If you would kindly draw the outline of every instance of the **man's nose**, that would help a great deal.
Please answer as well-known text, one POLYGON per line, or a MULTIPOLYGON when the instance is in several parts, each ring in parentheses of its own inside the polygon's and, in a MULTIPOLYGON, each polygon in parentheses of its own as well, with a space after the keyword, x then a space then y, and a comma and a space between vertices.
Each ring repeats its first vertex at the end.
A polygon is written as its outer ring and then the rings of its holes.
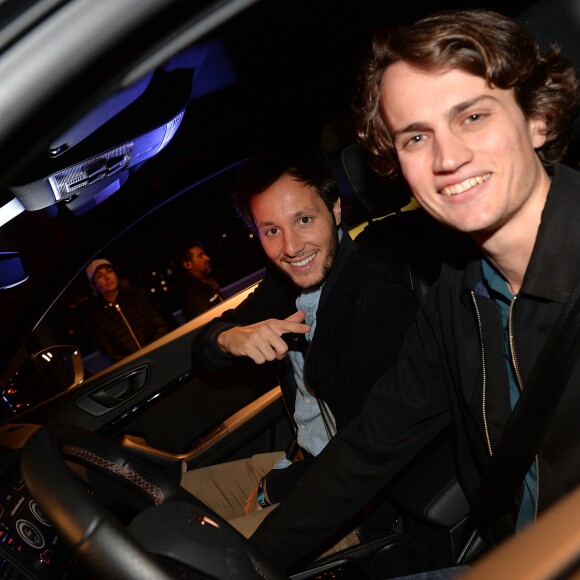
POLYGON ((298 252, 300 252, 303 246, 299 236, 291 232, 285 232, 283 238, 283 250, 285 255, 290 256, 296 256, 298 252))
POLYGON ((435 173, 446 173, 455 171, 460 167, 472 159, 472 150, 462 139, 451 130, 441 132, 434 136, 434 148, 433 169, 435 173))

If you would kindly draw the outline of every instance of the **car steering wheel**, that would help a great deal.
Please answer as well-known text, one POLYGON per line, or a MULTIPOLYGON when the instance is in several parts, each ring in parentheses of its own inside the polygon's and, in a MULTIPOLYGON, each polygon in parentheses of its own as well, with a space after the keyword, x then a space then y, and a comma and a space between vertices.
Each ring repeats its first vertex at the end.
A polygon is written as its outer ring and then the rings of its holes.
POLYGON ((286 578, 262 553, 225 521, 158 469, 135 456, 123 448, 91 432, 76 427, 60 425, 40 428, 28 440, 22 452, 21 471, 29 490, 75 554, 99 577, 129 580, 187 578, 199 577, 252 579, 261 578, 281 580, 286 578), (149 502, 151 506, 136 516, 127 530, 67 467, 65 459, 105 474, 149 502))

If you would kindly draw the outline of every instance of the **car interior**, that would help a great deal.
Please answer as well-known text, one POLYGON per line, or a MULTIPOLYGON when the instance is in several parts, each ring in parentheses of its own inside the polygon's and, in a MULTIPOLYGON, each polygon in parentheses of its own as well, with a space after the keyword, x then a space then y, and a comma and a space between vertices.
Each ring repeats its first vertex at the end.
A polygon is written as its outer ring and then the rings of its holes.
MULTIPOLYGON (((274 364, 255 365, 240 359, 231 371, 218 373, 191 368, 191 342, 208 321, 240 303, 255 287, 263 272, 263 256, 233 214, 229 198, 240 163, 259 139, 301 122, 310 126, 308 138, 320 140, 337 175, 351 236, 402 273, 420 301, 436 280, 444 248, 454 237, 418 208, 403 181, 384 181, 370 170, 366 153, 356 142, 351 118, 343 112, 351 97, 346 78, 317 95, 318 83, 312 86, 311 118, 300 119, 305 110, 289 107, 284 121, 265 116, 272 100, 305 98, 291 87, 301 82, 295 65, 265 53, 262 36, 271 35, 293 46, 297 60, 313 57, 308 39, 323 22, 334 43, 318 56, 324 66, 355 70, 380 16, 415 19, 417 13, 363 5, 341 9, 328 2, 298 10, 285 3, 246 1, 190 3, 154 0, 102 2, 98 10, 86 0, 6 2, 0 20, 11 19, 0 30, 0 77, 12 82, 11 70, 21 62, 20 74, 32 67, 31 56, 43 50, 58 63, 60 45, 45 42, 89 13, 94 41, 81 26, 73 35, 87 35, 68 71, 48 73, 41 59, 30 74, 47 81, 0 129, 0 148, 8 168, 0 180, 0 317, 3 321, 0 420, 0 568, 5 578, 286 578, 258 550, 177 484, 182 471, 285 448, 293 434, 283 403, 274 364), (210 236, 212 211, 234 232, 220 257, 235 248, 246 257, 231 268, 226 301, 185 324, 173 304, 167 306, 171 332, 119 362, 106 366, 84 336, 77 314, 90 297, 83 268, 96 256, 139 261, 150 247, 144 241, 155 234, 157 251, 170 254, 169 233, 188 232, 195 214, 198 231, 210 236), (367 9, 372 13, 364 28, 350 30, 362 49, 349 62, 338 48, 352 11, 367 9), (257 80, 268 72, 281 83, 266 95, 257 80), (261 54, 250 73, 242 66, 244 51, 261 54), (336 103, 323 101, 329 92, 345 93, 336 103), (264 23, 283 21, 285 27, 265 31, 264 23), (171 220, 167 232, 155 221, 159 215, 171 220), (311 8, 312 30, 302 22, 311 8), (304 24, 303 47, 295 37, 304 24), (202 144, 191 145, 197 133, 202 144)), ((372 540, 293 570, 291 579, 340 578, 375 580, 425 572, 452 565, 460 556, 469 506, 457 480, 451 433, 445 432, 381 492, 400 514, 396 522, 379 523, 372 540)), ((570 578, 578 571, 578 534, 573 520, 580 506, 577 493, 541 518, 536 526, 477 561, 465 578, 570 578)), ((556 42, 580 69, 580 11, 576 0, 514 2, 510 12, 530 25, 544 42, 556 42)), ((580 160, 580 117, 571 129, 571 145, 566 163, 577 168, 580 160)), ((428 14, 436 3, 425 2, 421 9, 428 14)))

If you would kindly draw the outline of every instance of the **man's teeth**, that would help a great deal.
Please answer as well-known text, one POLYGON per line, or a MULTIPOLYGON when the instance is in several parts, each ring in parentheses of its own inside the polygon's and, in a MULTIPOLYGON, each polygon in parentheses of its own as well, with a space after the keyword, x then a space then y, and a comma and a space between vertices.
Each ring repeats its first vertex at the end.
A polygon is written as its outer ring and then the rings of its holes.
POLYGON ((313 254, 307 258, 298 262, 291 262, 291 265, 295 267, 301 267, 306 265, 314 259, 316 255, 316 253, 313 254))
POLYGON ((473 187, 482 183, 486 181, 491 177, 491 173, 486 174, 464 180, 463 182, 446 187, 441 192, 446 196, 450 196, 467 191, 473 187))

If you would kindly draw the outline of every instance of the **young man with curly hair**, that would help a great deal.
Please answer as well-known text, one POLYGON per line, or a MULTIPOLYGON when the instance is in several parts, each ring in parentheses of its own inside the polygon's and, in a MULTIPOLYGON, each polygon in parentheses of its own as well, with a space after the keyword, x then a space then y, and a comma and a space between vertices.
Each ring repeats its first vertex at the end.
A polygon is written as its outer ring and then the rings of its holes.
MULTIPOLYGON (((289 495, 252 536, 253 541, 283 569, 302 559, 364 505, 439 433, 451 424, 453 428, 459 481, 471 503, 506 422, 530 376, 530 372, 568 298, 580 280, 580 174, 559 163, 565 153, 565 135, 579 102, 578 80, 571 65, 553 47, 542 53, 535 39, 522 24, 488 10, 442 12, 411 25, 378 32, 366 68, 360 111, 360 137, 373 156, 375 169, 385 176, 401 171, 419 204, 435 219, 457 231, 459 238, 442 268, 440 279, 423 301, 395 368, 374 384, 360 416, 333 439, 289 495)), ((579 369, 568 385, 510 509, 491 524, 486 537, 493 544, 533 521, 539 514, 580 483, 580 429, 576 414, 580 404, 579 369)))

